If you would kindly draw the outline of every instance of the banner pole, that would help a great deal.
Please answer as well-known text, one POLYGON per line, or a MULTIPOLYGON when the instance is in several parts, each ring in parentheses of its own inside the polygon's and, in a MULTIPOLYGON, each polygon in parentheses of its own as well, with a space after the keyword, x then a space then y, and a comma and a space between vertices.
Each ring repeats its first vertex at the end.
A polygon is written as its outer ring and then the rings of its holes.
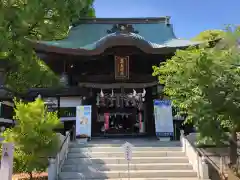
POLYGON ((128 180, 130 180, 130 164, 128 160, 128 180))

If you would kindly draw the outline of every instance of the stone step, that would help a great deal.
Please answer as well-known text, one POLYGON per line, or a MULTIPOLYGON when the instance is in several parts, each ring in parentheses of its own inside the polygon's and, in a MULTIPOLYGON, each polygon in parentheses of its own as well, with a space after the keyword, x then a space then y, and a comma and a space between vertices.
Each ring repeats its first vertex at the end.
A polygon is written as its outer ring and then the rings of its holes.
MULTIPOLYGON (((123 152, 123 148, 121 147, 104 147, 101 146, 97 147, 71 147, 69 148, 69 152, 123 152)), ((182 148, 180 147, 133 147, 132 150, 135 151, 160 151, 165 152, 174 151, 181 152, 182 150, 182 148)))
MULTIPOLYGON (((188 178, 184 177, 174 178, 169 177, 171 178, 162 178, 156 177, 158 178, 131 178, 131 180, 199 180, 199 178, 188 178)), ((107 180, 105 179, 110 180, 130 180, 127 178, 106 178, 102 179, 94 179, 97 180, 107 180)), ((76 179, 70 179, 72 180, 82 180, 82 178, 78 178, 76 179)), ((61 178, 58 180, 69 180, 69 179, 61 178)), ((204 180, 211 180, 209 179, 201 179, 204 180)))
MULTIPOLYGON (((91 165, 86 166, 78 165, 64 165, 62 168, 62 172, 77 172, 96 171, 116 171, 118 170, 123 171, 128 169, 128 164, 93 164, 91 165)), ((130 164, 129 167, 130 170, 179 170, 177 169, 186 170, 192 170, 192 166, 188 163, 144 163, 140 164, 130 164)))
MULTIPOLYGON (((116 158, 112 157, 108 157, 106 158, 69 158, 66 160, 65 161, 64 165, 79 164, 85 164, 83 165, 90 164, 125 164, 128 162, 124 159, 126 158, 119 158, 121 157, 116 158)), ((133 157, 131 161, 132 164, 145 163, 188 163, 188 159, 185 157, 133 157)))
MULTIPOLYGON (((121 152, 70 152, 68 155, 69 158, 84 158, 91 157, 95 158, 100 157, 98 158, 109 157, 124 157, 124 153, 123 151, 121 152)), ((138 150, 132 152, 132 154, 133 157, 179 157, 184 156, 184 152, 172 151, 165 151, 167 152, 161 151, 136 151, 138 150)))
MULTIPOLYGON (((181 147, 181 143, 179 141, 173 142, 175 141, 168 142, 164 142, 156 141, 150 142, 144 141, 146 142, 138 143, 130 143, 135 147, 168 147, 166 148, 170 147, 174 148, 177 147, 181 147)), ((87 143, 81 144, 83 143, 77 143, 75 142, 70 144, 70 147, 120 147, 126 142, 116 143, 87 143)))
MULTIPOLYGON (((130 178, 156 178, 161 177, 159 178, 163 178, 185 177, 197 177, 197 173, 192 170, 141 170, 139 171, 130 171, 130 178)), ((118 178, 128 178, 128 171, 96 171, 98 172, 93 171, 91 172, 82 172, 84 173, 76 172, 61 172, 60 174, 60 178, 63 179, 99 179, 118 178)))

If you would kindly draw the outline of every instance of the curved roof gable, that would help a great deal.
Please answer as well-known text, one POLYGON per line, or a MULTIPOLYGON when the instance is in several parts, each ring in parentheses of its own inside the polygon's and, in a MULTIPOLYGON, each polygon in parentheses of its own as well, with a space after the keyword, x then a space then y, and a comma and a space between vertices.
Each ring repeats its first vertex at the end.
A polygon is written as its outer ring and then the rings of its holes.
POLYGON ((40 41, 35 44, 37 50, 41 50, 61 53, 86 54, 98 54, 103 52, 106 48, 114 46, 124 45, 129 46, 127 45, 135 46, 148 53, 165 53, 162 51, 169 47, 174 49, 199 44, 198 42, 194 42, 186 40, 181 40, 177 39, 173 31, 172 25, 168 23, 169 17, 163 18, 154 18, 146 19, 140 18, 135 20, 130 18, 120 19, 98 19, 91 19, 91 21, 82 21, 81 24, 74 26, 70 29, 68 37, 62 40, 56 41, 40 41))

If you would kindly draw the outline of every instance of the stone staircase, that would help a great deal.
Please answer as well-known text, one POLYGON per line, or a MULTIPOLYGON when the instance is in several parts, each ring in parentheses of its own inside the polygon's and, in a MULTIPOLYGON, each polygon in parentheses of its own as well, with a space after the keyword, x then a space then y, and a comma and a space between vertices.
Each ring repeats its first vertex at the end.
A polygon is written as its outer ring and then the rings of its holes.
MULTIPOLYGON (((95 141, 85 144, 72 143, 69 150, 68 157, 65 161, 59 176, 59 180, 71 180, 94 179, 128 179, 128 165, 125 159, 123 150, 121 146, 125 141, 113 141, 109 140, 104 143, 104 139, 101 143, 95 141)), ((193 171, 192 167, 182 151, 179 143, 173 142, 168 142, 162 143, 158 141, 143 141, 132 143, 134 145, 132 159, 129 166, 130 171, 130 179, 139 179, 178 180, 197 180, 197 173, 193 171)))

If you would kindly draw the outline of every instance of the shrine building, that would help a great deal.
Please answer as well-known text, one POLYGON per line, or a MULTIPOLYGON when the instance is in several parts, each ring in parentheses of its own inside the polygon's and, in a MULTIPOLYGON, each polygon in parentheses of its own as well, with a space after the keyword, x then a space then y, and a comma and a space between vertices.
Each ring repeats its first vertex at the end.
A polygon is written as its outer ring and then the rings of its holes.
POLYGON ((162 91, 162 87, 159 83, 157 77, 152 76, 153 71, 152 66, 160 64, 173 56, 177 49, 184 49, 190 46, 197 46, 199 42, 181 39, 176 37, 169 17, 151 17, 149 18, 93 18, 81 19, 70 28, 68 36, 65 39, 56 41, 38 41, 32 42, 35 50, 40 58, 60 77, 61 82, 64 86, 61 88, 48 88, 30 89, 27 96, 34 99, 39 93, 45 99, 51 99, 56 105, 61 120, 64 124, 65 130, 69 129, 76 123, 76 106, 83 105, 92 105, 92 137, 100 136, 129 135, 140 136, 144 135, 155 136, 155 128, 153 108, 153 100, 158 98, 162 91), (107 113, 109 117, 109 126, 108 130, 104 130, 104 118, 107 113))

